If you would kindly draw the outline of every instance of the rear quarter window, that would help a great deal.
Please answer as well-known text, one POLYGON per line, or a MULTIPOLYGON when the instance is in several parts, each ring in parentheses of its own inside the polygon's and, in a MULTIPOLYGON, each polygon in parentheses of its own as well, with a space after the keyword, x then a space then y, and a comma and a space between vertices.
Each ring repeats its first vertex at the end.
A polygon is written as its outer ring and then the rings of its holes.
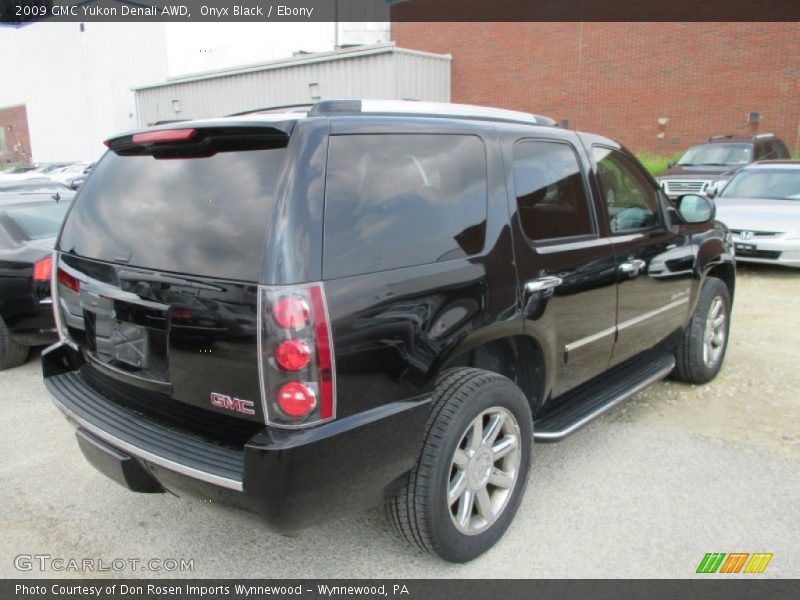
POLYGON ((333 136, 330 140, 325 205, 324 278, 335 278, 456 259, 479 253, 484 246, 487 196, 487 168, 484 145, 479 137, 467 135, 389 134, 385 135, 351 135, 333 136))

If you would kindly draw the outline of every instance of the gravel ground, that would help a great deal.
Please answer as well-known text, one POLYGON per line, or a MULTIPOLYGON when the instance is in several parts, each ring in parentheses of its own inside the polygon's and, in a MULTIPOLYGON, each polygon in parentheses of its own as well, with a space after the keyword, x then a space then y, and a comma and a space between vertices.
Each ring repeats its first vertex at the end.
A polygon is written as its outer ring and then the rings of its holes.
MULTIPOLYGON (((800 578, 800 413, 797 402, 800 385, 800 313, 797 308, 800 272, 740 267, 729 352, 723 371, 713 383, 703 388, 662 381, 559 444, 538 445, 527 492, 514 524, 501 542, 487 554, 466 565, 449 565, 418 551, 397 538, 378 509, 313 528, 292 539, 265 532, 254 517, 234 510, 164 495, 135 495, 101 476, 83 461, 69 426, 48 399, 40 380, 39 358, 31 359, 25 366, 0 374, 0 383, 7 392, 0 415, 0 494, 0 577, 43 576, 38 572, 18 572, 12 563, 18 554, 45 554, 66 558, 193 558, 195 577, 676 577, 691 577, 706 552, 774 552, 764 576, 800 578)), ((88 574, 48 572, 50 576, 92 576, 88 574)), ((148 576, 143 572, 126 570, 119 576, 148 576)))

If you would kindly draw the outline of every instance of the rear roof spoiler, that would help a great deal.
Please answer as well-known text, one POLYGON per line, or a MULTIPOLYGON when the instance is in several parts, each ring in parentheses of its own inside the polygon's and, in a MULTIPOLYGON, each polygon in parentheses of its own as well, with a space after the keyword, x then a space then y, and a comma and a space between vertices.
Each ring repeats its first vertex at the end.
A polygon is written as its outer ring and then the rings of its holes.
POLYGON ((104 144, 111 150, 117 153, 131 155, 160 153, 169 149, 174 150, 179 148, 199 154, 210 155, 226 149, 225 145, 236 144, 250 145, 256 144, 260 147, 276 147, 287 143, 296 122, 295 120, 275 120, 227 118, 219 119, 166 124, 145 129, 122 133, 105 140, 104 144), (272 144, 264 145, 270 139, 272 144))

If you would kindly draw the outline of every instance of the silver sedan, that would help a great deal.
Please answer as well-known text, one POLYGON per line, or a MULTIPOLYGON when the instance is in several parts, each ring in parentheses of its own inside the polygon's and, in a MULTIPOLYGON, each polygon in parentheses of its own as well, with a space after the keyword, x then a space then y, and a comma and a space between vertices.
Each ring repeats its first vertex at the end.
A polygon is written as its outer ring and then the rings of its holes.
POLYGON ((739 170, 723 189, 716 200, 716 218, 727 225, 732 232, 737 261, 771 264, 800 267, 800 161, 764 161, 753 163, 739 170))

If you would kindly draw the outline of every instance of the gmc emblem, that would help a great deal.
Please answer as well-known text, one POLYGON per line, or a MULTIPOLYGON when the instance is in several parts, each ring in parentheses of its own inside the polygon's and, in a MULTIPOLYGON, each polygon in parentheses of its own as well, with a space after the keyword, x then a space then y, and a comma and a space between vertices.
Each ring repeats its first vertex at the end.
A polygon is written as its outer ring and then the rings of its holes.
POLYGON ((248 415, 255 415, 254 402, 231 397, 220 393, 212 392, 210 397, 211 405, 220 408, 237 412, 248 415))

